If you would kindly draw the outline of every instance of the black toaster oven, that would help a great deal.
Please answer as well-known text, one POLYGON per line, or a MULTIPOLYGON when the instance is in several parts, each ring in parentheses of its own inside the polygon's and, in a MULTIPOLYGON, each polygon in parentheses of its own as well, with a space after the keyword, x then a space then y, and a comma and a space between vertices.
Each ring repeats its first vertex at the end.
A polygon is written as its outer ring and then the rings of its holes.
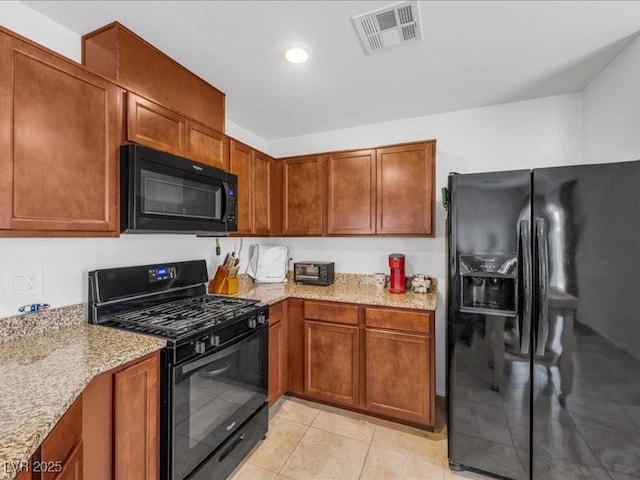
POLYGON ((334 262, 321 262, 306 261, 294 263, 294 282, 302 284, 327 286, 334 283, 334 262))

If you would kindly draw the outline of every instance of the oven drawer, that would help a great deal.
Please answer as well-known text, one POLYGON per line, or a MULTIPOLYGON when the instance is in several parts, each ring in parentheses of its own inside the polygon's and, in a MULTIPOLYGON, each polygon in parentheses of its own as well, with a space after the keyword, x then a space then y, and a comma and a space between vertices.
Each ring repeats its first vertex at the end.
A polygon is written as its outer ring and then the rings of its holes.
POLYGON ((190 479, 193 480, 201 480, 220 479, 227 478, 232 471, 239 465, 246 456, 265 436, 267 432, 268 420, 268 411, 266 402, 256 413, 223 444, 219 447, 209 459, 190 479))

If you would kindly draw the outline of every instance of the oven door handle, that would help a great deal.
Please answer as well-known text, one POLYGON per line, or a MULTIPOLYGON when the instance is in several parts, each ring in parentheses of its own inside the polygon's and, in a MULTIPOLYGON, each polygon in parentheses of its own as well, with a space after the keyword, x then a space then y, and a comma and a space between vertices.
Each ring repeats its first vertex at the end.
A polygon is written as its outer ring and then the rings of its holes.
POLYGON ((223 348, 217 352, 199 359, 189 362, 182 366, 176 368, 176 373, 179 375, 184 375, 219 360, 227 357, 239 351, 247 345, 251 341, 253 336, 258 334, 262 334, 262 329, 258 329, 258 331, 253 331, 244 337, 239 341, 229 346, 223 348))

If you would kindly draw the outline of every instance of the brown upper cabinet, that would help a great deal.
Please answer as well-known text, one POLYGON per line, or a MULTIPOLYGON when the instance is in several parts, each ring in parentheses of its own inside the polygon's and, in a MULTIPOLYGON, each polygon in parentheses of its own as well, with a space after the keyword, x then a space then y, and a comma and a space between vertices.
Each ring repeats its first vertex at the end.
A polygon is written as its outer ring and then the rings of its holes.
POLYGON ((283 218, 285 235, 401 235, 434 236, 434 172, 435 140, 355 151, 333 152, 322 155, 288 158, 284 160, 284 181, 283 218))
POLYGON ((117 202, 117 159, 121 125, 119 113, 122 100, 122 90, 107 80, 66 59, 6 30, 0 30, 0 172, 0 236, 117 236, 119 232, 117 202))
POLYGON ((127 96, 127 141, 135 143, 183 157, 186 155, 186 119, 174 112, 128 91, 127 96))
POLYGON ((376 197, 377 201, 377 220, 376 225, 378 234, 393 235, 434 235, 434 159, 435 141, 423 142, 376 149, 377 181, 376 197))
POLYGON ((289 236, 321 236, 324 232, 325 195, 323 157, 315 155, 311 156, 284 159, 283 168, 283 234, 289 236))
POLYGON ((245 235, 266 236, 279 234, 281 221, 280 216, 281 207, 278 202, 282 186, 282 167, 281 163, 266 155, 242 143, 230 138, 229 143, 230 154, 229 171, 238 176, 238 200, 237 211, 238 226, 237 235, 245 235))
POLYGON ((211 128, 193 121, 187 120, 186 151, 186 155, 189 159, 209 165, 226 171, 229 167, 229 143, 226 135, 211 128))
POLYGON ((82 36, 82 63, 93 71, 114 80, 125 88, 213 129, 224 133, 225 109, 225 98, 224 94, 185 68, 118 22, 115 22, 82 36))
POLYGON ((173 111, 131 92, 127 92, 127 123, 126 140, 135 143, 183 157, 208 165, 225 170, 229 169, 229 147, 226 135, 211 128, 188 119, 173 111))
POLYGON ((364 150, 360 151, 330 154, 327 158, 328 183, 327 194, 327 233, 331 235, 376 234, 376 159, 375 150, 364 150))

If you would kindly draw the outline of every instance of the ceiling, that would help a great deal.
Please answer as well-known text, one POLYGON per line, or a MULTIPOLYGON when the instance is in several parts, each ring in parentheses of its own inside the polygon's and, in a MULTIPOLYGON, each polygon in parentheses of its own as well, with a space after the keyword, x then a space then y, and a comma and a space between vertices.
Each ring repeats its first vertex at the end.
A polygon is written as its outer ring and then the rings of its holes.
POLYGON ((640 32, 640 2, 592 1, 493 1, 471 2, 439 1, 419 2, 423 40, 366 56, 350 18, 395 2, 364 1, 27 1, 23 3, 81 35, 117 20, 197 74, 226 93, 226 118, 267 140, 559 94, 580 91, 640 32), (304 42, 313 48, 312 60, 302 65, 288 64, 283 57, 284 47, 291 42, 304 42))

